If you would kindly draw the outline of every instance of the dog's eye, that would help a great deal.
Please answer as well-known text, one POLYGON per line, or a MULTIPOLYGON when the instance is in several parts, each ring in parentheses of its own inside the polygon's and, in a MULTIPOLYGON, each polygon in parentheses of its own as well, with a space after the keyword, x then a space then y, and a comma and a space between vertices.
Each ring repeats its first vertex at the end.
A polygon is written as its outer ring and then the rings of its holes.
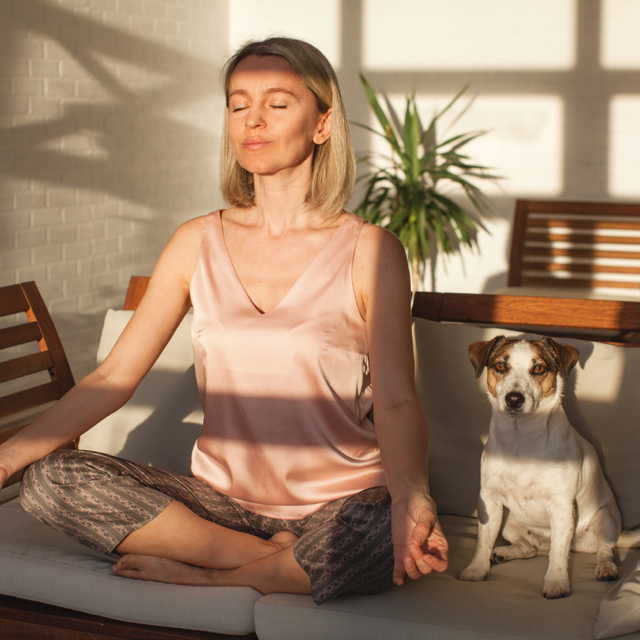
POLYGON ((538 363, 533 366, 530 372, 533 375, 542 375, 546 373, 548 369, 547 368, 547 367, 542 364, 538 363))
POLYGON ((506 363, 502 361, 497 362, 493 364, 493 369, 498 373, 504 373, 507 371, 507 367, 506 363))

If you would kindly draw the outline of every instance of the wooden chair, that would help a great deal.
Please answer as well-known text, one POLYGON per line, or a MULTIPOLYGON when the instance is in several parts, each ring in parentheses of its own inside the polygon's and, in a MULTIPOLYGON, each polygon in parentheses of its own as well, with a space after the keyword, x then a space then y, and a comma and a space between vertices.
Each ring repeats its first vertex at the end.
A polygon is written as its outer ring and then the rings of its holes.
MULTIPOLYGON (((501 295, 415 292, 412 308, 413 317, 442 322, 455 322, 515 327, 530 326, 541 332, 553 333, 553 328, 564 327, 573 335, 623 343, 628 346, 640 346, 640 302, 548 298, 501 295)), ((239 637, 193 631, 164 628, 122 622, 52 606, 0 595, 0 638, 46 638, 50 640, 114 640, 118 638, 134 638, 142 640, 197 640, 239 637)), ((34 308, 39 318, 43 318, 42 307, 34 302, 36 289, 34 283, 0 288, 0 301, 11 299, 19 301, 4 304, 2 308, 14 309, 6 313, 34 308), (24 289, 28 305, 21 298, 24 289)), ((149 277, 133 276, 130 281, 124 305, 124 309, 135 310, 143 296, 148 283, 149 277)), ((32 335, 39 340, 35 327, 19 330, 21 336, 32 335)), ((8 333, 0 332, 0 342, 8 344, 8 333)), ((44 337, 50 351, 55 341, 44 337)), ((61 378, 54 363, 52 377, 61 378)), ((256 634, 241 637, 247 640, 257 640, 256 634)), ((63 351, 58 340, 56 349, 63 351)), ((67 383, 74 384, 69 376, 67 383)), ((29 327, 35 321, 30 319, 29 327)))
POLYGON ((627 204, 603 202, 570 202, 550 200, 517 200, 512 235, 508 280, 508 286, 556 287, 583 289, 606 288, 640 295, 640 204, 627 204))
MULTIPOLYGON (((34 343, 32 353, 0 361, 0 442, 4 441, 30 422, 37 409, 62 397, 75 383, 64 350, 53 322, 35 283, 31 281, 0 288, 0 316, 7 320, 17 314, 19 318, 0 329, 0 351, 34 343), (34 384, 26 377, 46 371, 48 379, 46 383, 34 384), (22 389, 4 393, 3 387, 14 385, 22 381, 22 389)), ((21 474, 15 474, 7 484, 19 481, 21 474)), ((68 446, 74 447, 75 443, 70 442, 68 446)))

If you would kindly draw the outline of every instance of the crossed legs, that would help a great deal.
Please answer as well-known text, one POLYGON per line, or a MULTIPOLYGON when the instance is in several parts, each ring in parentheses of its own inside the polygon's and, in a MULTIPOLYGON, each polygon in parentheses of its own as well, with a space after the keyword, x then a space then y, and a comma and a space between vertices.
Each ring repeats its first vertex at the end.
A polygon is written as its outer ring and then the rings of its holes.
POLYGON ((299 537, 288 531, 278 532, 268 540, 227 528, 199 517, 178 501, 172 501, 156 518, 130 534, 115 548, 122 556, 113 566, 113 573, 124 577, 181 584, 219 586, 252 586, 262 593, 282 592, 308 594, 312 591, 308 576, 295 559, 292 546, 299 537))

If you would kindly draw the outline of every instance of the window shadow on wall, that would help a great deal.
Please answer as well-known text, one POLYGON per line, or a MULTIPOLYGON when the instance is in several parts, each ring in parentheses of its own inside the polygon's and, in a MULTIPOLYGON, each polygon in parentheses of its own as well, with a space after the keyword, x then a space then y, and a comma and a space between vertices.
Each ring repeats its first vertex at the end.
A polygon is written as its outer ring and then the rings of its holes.
POLYGON ((200 205, 190 200, 211 189, 202 186, 213 183, 211 155, 215 140, 210 127, 202 128, 175 116, 191 105, 210 98, 218 90, 219 68, 197 57, 69 11, 42 0, 32 0, 24 3, 12 3, 9 18, 0 21, 1 63, 4 77, 12 76, 14 64, 20 64, 21 47, 27 38, 45 43, 48 59, 61 55, 63 75, 58 79, 42 79, 42 87, 29 96, 32 120, 0 128, 0 143, 11 155, 0 167, 3 174, 19 179, 33 180, 60 187, 94 190, 161 212, 174 212, 200 205), (33 108, 35 102, 51 110, 51 114, 39 119, 33 108), (64 76, 67 66, 77 72, 69 78, 64 76))

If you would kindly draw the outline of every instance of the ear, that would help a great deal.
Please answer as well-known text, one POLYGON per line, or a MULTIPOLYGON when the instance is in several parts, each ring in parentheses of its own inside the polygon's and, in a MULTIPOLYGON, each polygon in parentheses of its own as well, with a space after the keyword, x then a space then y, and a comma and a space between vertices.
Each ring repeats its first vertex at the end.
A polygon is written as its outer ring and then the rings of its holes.
POLYGON ((318 145, 323 144, 331 136, 332 114, 332 108, 329 108, 327 111, 321 114, 315 133, 313 137, 313 142, 318 145))
POLYGON ((566 377, 577 363, 579 356, 579 351, 570 345, 556 342, 554 339, 546 337, 543 340, 548 346, 554 354, 560 370, 563 376, 566 377))
POLYGON ((474 368, 476 377, 479 377, 486 365, 493 351, 507 339, 501 334, 490 341, 481 341, 470 344, 468 348, 469 358, 474 368))

